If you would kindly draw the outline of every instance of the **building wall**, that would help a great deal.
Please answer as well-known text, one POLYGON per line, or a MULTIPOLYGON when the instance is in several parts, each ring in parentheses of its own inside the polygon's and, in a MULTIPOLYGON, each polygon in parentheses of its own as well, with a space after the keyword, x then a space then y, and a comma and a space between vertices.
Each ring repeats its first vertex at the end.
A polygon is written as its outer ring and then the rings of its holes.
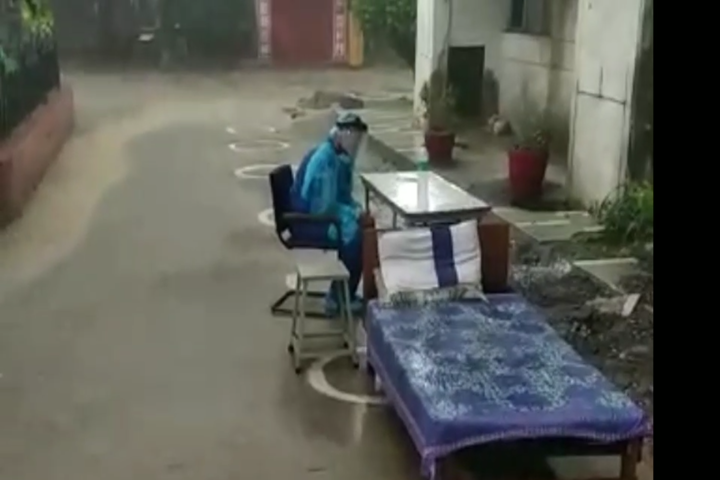
MULTIPOLYGON (((511 6, 511 0, 452 0, 450 11, 452 21, 449 42, 450 46, 485 46, 485 76, 492 75, 498 83, 497 88, 500 113, 515 122, 527 116, 528 111, 536 110, 548 113, 557 143, 565 151, 567 146, 572 98, 574 87, 575 36, 578 0, 548 0, 548 35, 536 35, 520 33, 510 33, 508 29, 511 6)), ((419 32, 418 40, 431 38, 419 32)), ((435 3, 446 4, 447 0, 439 0, 435 3)))
MULTIPOLYGON (((414 113, 417 120, 422 116, 424 108, 420 99, 420 93, 424 84, 428 81, 432 73, 443 61, 443 55, 451 27, 450 16, 449 0, 417 0, 417 28, 414 96, 414 113)), ((445 68, 446 64, 441 66, 445 68)))
POLYGON ((502 57, 501 52, 502 37, 507 25, 507 19, 510 9, 510 0, 452 0, 452 28, 450 39, 450 46, 485 46, 485 69, 491 71, 497 76, 500 69, 502 57))
POLYGON ((569 136, 569 127, 575 79, 575 41, 578 0, 551 0, 548 5, 547 34, 540 35, 506 32, 501 37, 501 65, 499 81, 500 113, 516 125, 528 118, 546 114, 554 137, 554 146, 560 150, 566 150, 569 136))
POLYGON ((628 155, 634 79, 641 36, 641 29, 645 0, 579 0, 578 30, 576 63, 577 77, 572 114, 569 165, 569 183, 572 196, 588 203, 601 200, 614 191, 625 179, 628 155))
POLYGON ((510 0, 418 0, 415 82, 415 112, 417 117, 421 112, 422 106, 418 98, 422 86, 440 62, 447 61, 441 57, 443 50, 450 46, 484 46, 486 77, 488 70, 497 79, 501 64, 501 39, 507 23, 507 15, 509 11, 510 0))
POLYGON ((567 153, 568 169, 567 185, 571 196, 588 204, 601 200, 615 190, 626 178, 634 81, 640 41, 645 0, 548 0, 544 35, 508 31, 511 0, 418 0, 418 33, 416 71, 416 109, 418 105, 417 93, 436 65, 444 46, 486 46, 486 68, 498 72, 500 112, 516 126, 525 118, 544 113, 555 136, 554 147, 567 153))

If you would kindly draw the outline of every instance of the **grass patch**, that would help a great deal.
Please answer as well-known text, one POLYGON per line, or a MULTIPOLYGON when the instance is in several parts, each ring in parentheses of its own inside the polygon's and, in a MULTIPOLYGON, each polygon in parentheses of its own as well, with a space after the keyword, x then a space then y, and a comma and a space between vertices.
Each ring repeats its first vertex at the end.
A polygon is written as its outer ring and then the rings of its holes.
POLYGON ((605 240, 613 243, 628 244, 646 243, 653 241, 654 213, 654 198, 653 185, 648 182, 632 182, 622 186, 613 194, 592 208, 591 212, 605 228, 603 234, 605 240))

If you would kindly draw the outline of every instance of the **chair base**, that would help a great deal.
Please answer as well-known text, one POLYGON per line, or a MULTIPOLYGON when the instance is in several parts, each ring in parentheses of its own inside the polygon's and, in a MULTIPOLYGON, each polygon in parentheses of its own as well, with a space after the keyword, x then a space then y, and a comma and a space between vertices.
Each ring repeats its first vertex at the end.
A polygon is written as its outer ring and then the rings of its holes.
MULTIPOLYGON (((292 307, 283 307, 284 304, 290 299, 296 295, 296 291, 293 289, 288 290, 271 305, 270 309, 273 316, 285 316, 292 317, 293 313, 292 307)), ((323 312, 324 313, 310 312, 306 312, 306 318, 327 319, 336 318, 333 316, 329 316, 323 312)), ((307 297, 324 299, 327 293, 309 291, 307 293, 307 297)))

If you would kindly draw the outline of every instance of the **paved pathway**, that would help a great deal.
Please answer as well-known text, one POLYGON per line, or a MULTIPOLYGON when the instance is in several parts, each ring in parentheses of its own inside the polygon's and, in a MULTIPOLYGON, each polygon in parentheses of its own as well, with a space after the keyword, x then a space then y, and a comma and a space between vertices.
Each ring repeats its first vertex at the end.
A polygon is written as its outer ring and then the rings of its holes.
MULTIPOLYGON (((304 77, 267 72, 212 77, 108 76, 74 75, 80 119, 79 132, 47 179, 24 219, 0 238, 0 480, 318 479, 356 480, 416 478, 418 470, 405 435, 385 408, 340 402, 320 395, 292 372, 286 350, 288 320, 271 318, 266 310, 273 297, 281 292, 289 265, 270 228, 258 222, 258 213, 270 206, 266 179, 238 181, 232 174, 236 167, 295 159, 320 132, 320 127, 304 126, 297 135, 280 108, 323 84, 381 88, 405 79, 394 73, 313 73, 304 77), (259 136, 285 139, 292 145, 286 150, 243 148, 234 153, 227 146, 230 142, 259 136)), ((365 377, 338 360, 327 367, 329 381, 342 391, 370 393, 365 377)))

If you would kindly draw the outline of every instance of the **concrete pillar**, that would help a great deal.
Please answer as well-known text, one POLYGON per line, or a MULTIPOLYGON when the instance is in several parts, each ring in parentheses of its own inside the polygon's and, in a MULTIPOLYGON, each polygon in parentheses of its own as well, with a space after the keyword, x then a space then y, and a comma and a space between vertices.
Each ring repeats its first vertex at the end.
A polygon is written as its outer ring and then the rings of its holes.
POLYGON ((616 189, 625 179, 629 143, 635 66, 640 46, 644 0, 579 0, 576 42, 576 84, 573 94, 570 135, 568 184, 571 196, 586 203, 602 200, 616 189))
POLYGON ((360 23, 353 13, 349 13, 348 32, 348 65, 354 68, 359 68, 363 66, 364 60, 364 35, 360 23))
POLYGON ((272 0, 255 0, 258 25, 258 59, 262 62, 270 62, 272 58, 272 26, 271 3, 272 0))
POLYGON ((414 93, 414 111, 416 119, 420 119, 423 112, 423 106, 420 100, 420 93, 424 84, 428 81, 433 71, 437 68, 447 69, 447 50, 450 40, 451 0, 417 0, 417 25, 414 93))

